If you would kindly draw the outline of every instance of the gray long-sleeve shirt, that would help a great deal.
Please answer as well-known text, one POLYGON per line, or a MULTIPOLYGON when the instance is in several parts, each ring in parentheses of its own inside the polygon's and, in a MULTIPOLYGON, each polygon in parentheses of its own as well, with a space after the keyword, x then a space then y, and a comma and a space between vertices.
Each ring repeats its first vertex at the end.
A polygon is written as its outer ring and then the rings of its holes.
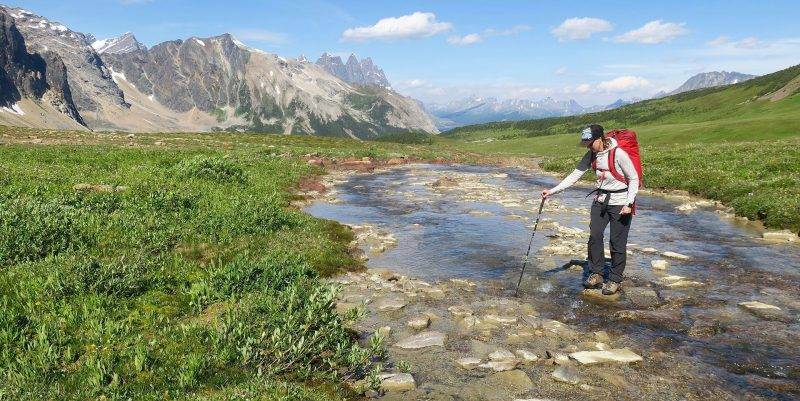
MULTIPOLYGON (((616 170, 622 174, 628 181, 627 185, 623 182, 618 181, 608 170, 608 165, 609 151, 613 148, 617 147, 617 142, 612 138, 610 147, 596 154, 597 171, 596 169, 597 183, 595 187, 611 191, 619 190, 627 188, 627 192, 623 192, 610 194, 609 205, 626 205, 634 202, 638 191, 640 178, 629 156, 624 150, 620 148, 615 151, 615 164, 616 170)), ((591 151, 585 154, 574 171, 567 176, 561 183, 551 189, 551 194, 556 194, 574 185, 586 171, 592 168, 591 163, 591 151)), ((597 200, 603 202, 606 195, 602 194, 598 194, 597 200)))

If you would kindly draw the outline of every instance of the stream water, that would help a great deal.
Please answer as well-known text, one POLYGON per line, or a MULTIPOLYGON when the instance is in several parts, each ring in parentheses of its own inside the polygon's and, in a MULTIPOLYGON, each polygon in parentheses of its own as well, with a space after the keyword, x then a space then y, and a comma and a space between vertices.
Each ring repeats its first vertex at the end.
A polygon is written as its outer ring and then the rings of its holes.
MULTIPOLYGON (((763 242, 757 228, 721 216, 712 206, 700 207, 686 213, 675 210, 683 201, 643 195, 638 198, 639 211, 632 223, 625 285, 650 287, 658 291, 659 304, 648 308, 636 308, 626 301, 606 302, 581 297, 581 269, 566 268, 572 259, 585 259, 585 254, 551 255, 541 250, 556 240, 552 224, 588 230, 588 188, 572 188, 548 202, 543 215, 545 223, 534 239, 529 270, 521 291, 523 299, 532 300, 544 315, 590 330, 603 330, 633 339, 646 352, 670 352, 698 364, 698 371, 712 376, 718 385, 737 386, 760 395, 785 399, 800 397, 800 245, 763 242), (738 305, 744 301, 759 301, 782 308, 778 317, 757 316, 738 305), (640 251, 649 247, 688 255, 690 260, 671 259, 640 251), (673 287, 664 284, 666 275, 681 276, 694 285, 673 287), (666 272, 651 268, 652 259, 668 259, 671 265, 666 272)), ((554 186, 555 179, 516 169, 468 166, 416 165, 403 166, 375 173, 350 176, 335 187, 337 202, 318 201, 305 208, 312 215, 353 225, 369 223, 396 236, 397 245, 381 253, 369 254, 368 267, 387 267, 407 275, 433 281, 456 277, 492 282, 512 294, 534 220, 541 189, 554 186)), ((585 244, 585 238, 572 241, 585 244)))

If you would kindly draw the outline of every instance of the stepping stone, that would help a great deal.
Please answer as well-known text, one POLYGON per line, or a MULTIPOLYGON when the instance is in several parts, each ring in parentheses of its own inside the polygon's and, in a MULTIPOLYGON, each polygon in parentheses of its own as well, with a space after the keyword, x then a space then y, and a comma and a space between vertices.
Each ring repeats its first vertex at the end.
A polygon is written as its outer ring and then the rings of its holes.
POLYGON ((467 357, 465 358, 461 358, 456 361, 456 364, 460 367, 467 370, 471 370, 476 368, 482 363, 481 359, 472 357, 467 357))
POLYGON ((436 346, 443 347, 446 337, 444 333, 433 331, 428 331, 407 338, 400 341, 393 346, 404 349, 418 349, 436 346))
POLYGON ((430 318, 425 315, 420 315, 413 317, 407 322, 407 326, 415 330, 421 330, 427 328, 430 324, 430 318))
POLYGON ((417 387, 415 381, 412 375, 408 373, 388 373, 379 375, 381 381, 380 388, 385 391, 390 392, 402 392, 412 390, 417 387))
POLYGON ((738 304, 741 307, 758 317, 767 320, 772 320, 790 323, 792 320, 791 316, 784 311, 779 307, 774 305, 768 304, 758 301, 745 301, 738 304))
POLYGON ((469 316, 473 315, 473 311, 470 308, 462 306, 452 306, 448 308, 449 313, 450 312, 454 315, 460 317, 469 316))
POLYGON ((665 270, 669 267, 669 263, 668 261, 659 259, 660 260, 652 260, 651 263, 651 267, 654 269, 661 270, 665 270))
POLYGON ((509 351, 504 349, 500 349, 493 352, 488 356, 490 360, 495 361, 515 360, 515 355, 509 351))
POLYGON ((487 314, 489 315, 484 316, 484 321, 491 324, 498 324, 502 325, 509 324, 513 324, 517 322, 517 317, 513 316, 504 316, 491 314, 487 314))
POLYGON ((627 348, 623 348, 619 349, 614 349, 603 351, 583 351, 572 353, 569 356, 584 365, 588 365, 611 362, 618 363, 628 363, 639 362, 643 360, 642 357, 636 354, 627 348))
POLYGON ((399 298, 381 298, 374 303, 377 310, 384 312, 391 311, 395 311, 399 310, 403 308, 407 305, 407 301, 399 298))
POLYGON ((514 352, 517 358, 524 363, 527 364, 535 362, 539 359, 538 355, 530 351, 526 350, 519 349, 514 352))
POLYGON ((616 292, 615 294, 609 295, 603 295, 601 289, 585 289, 581 291, 581 296, 590 300, 598 301, 603 302, 609 302, 618 301, 621 296, 621 291, 616 292))
POLYGON ((555 381, 576 385, 580 383, 580 377, 576 369, 570 366, 559 366, 551 375, 555 381))
POLYGON ((700 287, 704 285, 703 283, 695 281, 687 280, 678 280, 665 285, 668 287, 673 288, 697 287, 700 287))
POLYGON ((689 256, 674 252, 670 251, 662 252, 662 256, 675 259, 682 260, 687 260, 691 259, 689 256))
POLYGON ((490 369, 496 372, 501 372, 514 370, 519 362, 515 359, 509 360, 495 360, 489 361, 486 363, 478 366, 485 369, 490 369))
POLYGON ((647 253, 658 253, 658 250, 655 248, 651 247, 647 247, 642 249, 642 252, 647 253))

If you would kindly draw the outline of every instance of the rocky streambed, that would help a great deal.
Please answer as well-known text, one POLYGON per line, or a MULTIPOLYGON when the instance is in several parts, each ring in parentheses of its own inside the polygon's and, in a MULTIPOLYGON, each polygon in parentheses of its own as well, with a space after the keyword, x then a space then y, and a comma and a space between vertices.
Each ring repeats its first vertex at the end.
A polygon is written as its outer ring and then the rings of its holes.
POLYGON ((377 334, 387 338, 389 354, 381 392, 367 395, 387 400, 484 400, 569 399, 726 400, 797 399, 800 395, 800 286, 800 247, 793 243, 762 240, 762 233, 714 204, 685 197, 641 197, 630 237, 627 277, 619 296, 609 297, 579 287, 585 268, 589 200, 581 188, 547 201, 518 299, 512 295, 539 201, 536 195, 555 181, 527 170, 418 164, 401 166, 368 174, 337 172, 325 177, 326 191, 305 209, 312 214, 352 225, 369 270, 335 278, 343 286, 338 309, 362 308, 366 313, 355 328, 365 339, 377 334))

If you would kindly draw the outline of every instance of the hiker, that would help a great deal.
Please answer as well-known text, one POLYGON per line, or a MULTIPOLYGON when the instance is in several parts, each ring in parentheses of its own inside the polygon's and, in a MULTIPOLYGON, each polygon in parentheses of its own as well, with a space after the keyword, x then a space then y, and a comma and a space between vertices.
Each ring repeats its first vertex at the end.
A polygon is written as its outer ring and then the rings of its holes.
POLYGON ((602 285, 602 295, 612 295, 619 290, 626 262, 626 250, 628 234, 635 209, 635 200, 640 183, 641 170, 636 139, 633 131, 613 131, 608 134, 604 133, 602 126, 594 124, 587 127, 582 131, 580 144, 590 149, 578 163, 577 168, 560 183, 551 189, 542 191, 542 197, 545 198, 563 191, 576 183, 588 169, 593 168, 597 178, 596 189, 589 194, 595 193, 590 215, 590 237, 588 243, 588 260, 590 273, 583 283, 585 288, 597 288, 602 285), (603 278, 605 262, 603 238, 605 229, 610 222, 610 249, 612 264, 607 281, 603 278), (633 160, 623 148, 618 146, 618 142, 611 133, 615 134, 620 133, 625 134, 626 143, 633 143, 635 148, 633 160), (609 165, 610 158, 613 164, 609 165))

